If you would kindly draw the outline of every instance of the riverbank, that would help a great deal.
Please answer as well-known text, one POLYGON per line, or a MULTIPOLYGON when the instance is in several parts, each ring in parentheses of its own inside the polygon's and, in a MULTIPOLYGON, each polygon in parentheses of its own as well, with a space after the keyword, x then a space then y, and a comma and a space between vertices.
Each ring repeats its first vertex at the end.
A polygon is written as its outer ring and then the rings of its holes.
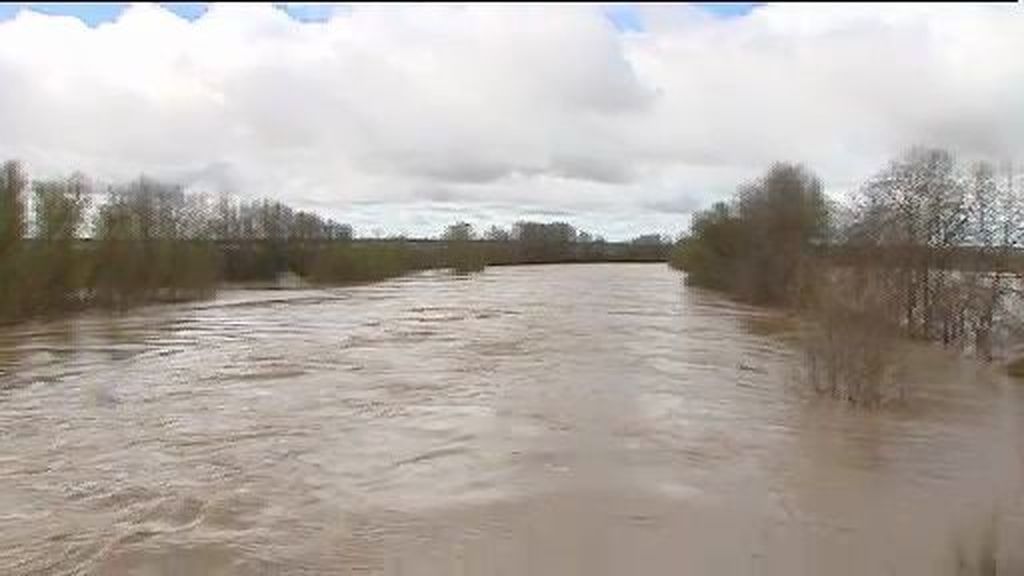
MULTIPOLYGON (((327 253, 305 258, 313 263, 305 277, 290 271, 278 273, 275 277, 240 280, 207 280, 201 288, 187 289, 148 288, 144 286, 104 287, 81 285, 71 294, 65 294, 56 299, 43 293, 19 298, 21 302, 36 298, 36 303, 27 305, 18 313, 0 314, 0 326, 12 326, 26 321, 54 319, 74 316, 90 310, 124 313, 141 306, 156 304, 170 304, 213 299, 221 290, 263 290, 295 291, 370 284, 426 270, 439 270, 462 274, 475 272, 490 267, 505 267, 546 265, 652 263, 664 262, 666 257, 649 253, 601 258, 590 253, 572 257, 516 259, 516 245, 510 242, 499 243, 482 241, 476 245, 486 250, 484 265, 471 271, 459 271, 458 263, 446 255, 447 244, 433 240, 405 241, 357 240, 327 247, 327 253)), ((79 260, 79 266, 97 266, 90 257, 79 260)), ((625 244, 613 244, 620 252, 625 250, 625 244)), ((25 283, 26 291, 32 283, 25 283)))
MULTIPOLYGON (((894 356, 892 343, 902 339, 929 341, 958 350, 984 361, 1015 361, 1018 344, 1024 340, 1020 238, 1017 234, 1024 195, 1012 176, 997 183, 993 166, 982 162, 963 167, 949 151, 916 147, 883 168, 842 204, 825 199, 822 181, 802 164, 776 163, 757 179, 738 187, 732 199, 695 213, 689 235, 679 241, 669 264, 686 272, 689 284, 719 290, 741 301, 799 311, 819 325, 806 344, 806 359, 814 388, 852 403, 874 407, 885 402, 894 356)), ((891 395, 901 397, 897 386, 891 395)))
POLYGON ((182 186, 145 177, 105 187, 106 195, 98 194, 94 183, 81 174, 47 180, 30 180, 16 160, 0 166, 0 324, 38 317, 57 317, 89 308, 123 310, 151 302, 184 301, 211 296, 224 282, 278 284, 282 274, 291 274, 312 285, 338 285, 388 279, 416 270, 450 268, 458 272, 474 272, 488 265, 554 262, 647 261, 667 258, 668 240, 660 235, 641 235, 628 242, 608 242, 564 222, 516 221, 509 229, 495 226, 480 234, 466 221, 448 226, 438 238, 356 238, 352 226, 269 199, 245 200, 224 195, 214 200, 200 191, 186 192, 182 186))

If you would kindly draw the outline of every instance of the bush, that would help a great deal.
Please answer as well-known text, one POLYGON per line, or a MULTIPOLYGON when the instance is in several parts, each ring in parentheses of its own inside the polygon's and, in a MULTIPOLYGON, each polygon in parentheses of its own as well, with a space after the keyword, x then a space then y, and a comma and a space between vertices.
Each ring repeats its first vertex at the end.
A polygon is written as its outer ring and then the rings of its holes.
POLYGON ((417 268, 417 261, 412 252, 400 241, 370 245, 337 244, 324 247, 317 252, 312 260, 309 277, 314 283, 325 284, 381 280, 397 276, 417 268))
POLYGON ((798 304, 805 298, 807 269, 814 264, 816 247, 825 244, 830 227, 829 216, 819 180, 799 165, 776 164, 758 181, 741 187, 732 204, 718 202, 708 210, 694 214, 690 235, 679 242, 670 260, 671 264, 687 272, 687 282, 693 285, 728 291, 735 297, 752 303, 782 305, 798 304))
POLYGON ((887 325, 886 319, 875 311, 855 310, 840 304, 835 299, 815 306, 811 319, 812 325, 802 339, 808 381, 816 391, 861 407, 875 408, 892 401, 904 401, 905 395, 902 380, 896 372, 897 342, 894 332, 887 325))

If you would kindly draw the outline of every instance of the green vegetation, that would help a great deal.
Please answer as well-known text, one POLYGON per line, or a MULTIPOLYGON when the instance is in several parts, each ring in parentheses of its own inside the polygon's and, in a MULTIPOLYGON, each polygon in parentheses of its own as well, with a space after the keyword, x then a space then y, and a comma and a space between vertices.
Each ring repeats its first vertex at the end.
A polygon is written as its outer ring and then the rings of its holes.
POLYGON ((442 237, 445 243, 444 252, 444 258, 445 266, 451 269, 454 273, 463 274, 480 271, 485 268, 487 261, 486 249, 481 244, 474 242, 476 236, 471 224, 460 222, 448 227, 442 237))
POLYGON ((829 219, 820 181, 801 166, 776 164, 760 180, 742 187, 733 204, 717 203, 708 210, 694 215, 691 235, 682 239, 669 262, 688 272, 687 279, 691 284, 731 292, 741 299, 760 304, 796 304, 803 300, 804 293, 810 286, 807 279, 814 249, 827 241, 829 219))
POLYGON ((76 254, 76 233, 82 224, 89 200, 87 184, 82 176, 77 174, 65 181, 36 182, 33 186, 35 220, 37 224, 37 242, 27 254, 36 272, 28 277, 31 282, 26 291, 26 295, 33 295, 35 299, 34 305, 46 310, 62 310, 77 306, 81 291, 86 284, 84 275, 87 270, 76 254))
POLYGON ((314 251, 311 267, 306 275, 312 281, 319 284, 334 284, 356 282, 378 281, 397 276, 413 270, 438 267, 438 262, 433 256, 411 248, 402 239, 371 244, 338 243, 325 245, 314 251))
POLYGON ((446 267, 459 275, 481 271, 489 264, 608 261, 665 261, 670 244, 657 236, 643 236, 630 243, 608 243, 563 223, 518 222, 510 231, 494 226, 482 237, 464 221, 448 227, 438 240, 354 239, 351 226, 270 200, 242 201, 224 196, 216 199, 147 177, 109 187, 99 195, 87 177, 77 173, 66 179, 29 181, 17 162, 7 162, 0 169, 0 323, 44 315, 58 315, 91 306, 120 309, 150 302, 169 302, 208 297, 223 283, 275 284, 282 274, 293 274, 313 284, 328 285, 382 280, 417 270, 446 267))
POLYGON ((19 165, 13 162, 8 162, 0 166, 0 317, 12 317, 22 309, 23 305, 22 301, 26 293, 19 284, 21 268, 25 265, 21 239, 24 234, 24 220, 25 210, 24 195, 27 183, 19 165))
POLYGON ((544 223, 528 221, 518 221, 509 231, 493 226, 488 232, 484 241, 488 265, 517 264, 541 264, 575 262, 662 262, 667 261, 671 247, 670 240, 654 235, 640 236, 627 243, 612 243, 584 231, 580 231, 565 222, 544 223))
POLYGON ((186 195, 180 187, 163 184, 146 178, 141 178, 136 181, 110 190, 106 203, 99 207, 94 224, 95 247, 91 252, 93 263, 88 287, 96 301, 104 305, 119 308, 149 301, 176 301, 202 297, 212 292, 218 279, 218 256, 207 236, 207 221, 202 215, 201 198, 186 195))
POLYGON ((824 198, 819 180, 799 165, 776 164, 758 181, 741 187, 731 203, 719 203, 693 217, 690 234, 679 241, 668 262, 686 273, 689 284, 722 290, 743 301, 801 309, 819 326, 809 335, 807 345, 809 372, 816 388, 860 405, 877 405, 892 397, 903 398, 903 390, 885 390, 893 358, 895 336, 934 341, 966 350, 985 360, 993 360, 996 334, 1021 333, 1019 321, 1008 303, 1019 296, 1024 269, 1020 266, 1024 196, 1015 174, 1008 167, 999 178, 995 167, 983 162, 961 167, 949 151, 914 148, 871 178, 846 205, 830 205, 824 198))

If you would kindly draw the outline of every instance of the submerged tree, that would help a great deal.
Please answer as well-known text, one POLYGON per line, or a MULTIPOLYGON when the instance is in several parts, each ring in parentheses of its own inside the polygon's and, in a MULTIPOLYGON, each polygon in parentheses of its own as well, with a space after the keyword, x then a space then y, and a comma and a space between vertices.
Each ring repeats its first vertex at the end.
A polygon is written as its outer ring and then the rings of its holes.
POLYGON ((742 299, 758 303, 775 304, 801 303, 811 283, 808 277, 816 254, 828 242, 829 214, 819 179, 800 165, 776 164, 759 180, 741 187, 733 204, 718 202, 708 210, 694 214, 690 235, 680 241, 670 262, 687 272, 688 281, 695 285, 725 290, 742 299))
POLYGON ((22 311, 22 300, 23 291, 19 289, 19 267, 22 256, 22 241, 25 230, 25 201, 24 194, 27 183, 20 164, 9 160, 0 167, 0 319, 17 317, 22 311))
POLYGON ((77 243, 90 198, 91 187, 84 175, 76 173, 66 180, 37 181, 33 183, 36 241, 33 252, 32 293, 36 306, 50 311, 62 309, 79 304, 82 300, 87 262, 78 254, 77 243))
POLYGON ((914 148, 890 164, 863 187, 856 206, 857 216, 851 235, 851 246, 858 248, 861 258, 847 263, 862 274, 870 271, 884 290, 885 302, 908 336, 972 348, 983 358, 992 358, 992 337, 1010 287, 1004 277, 1014 269, 1012 261, 1020 243, 1021 201, 1011 176, 1002 184, 993 165, 981 161, 962 168, 951 153, 946 150, 914 148))
POLYGON ((564 222, 542 223, 529 221, 520 221, 515 223, 512 233, 512 237, 516 243, 520 258, 527 262, 555 262, 569 259, 573 252, 572 248, 577 236, 575 228, 569 224, 564 222))
POLYGON ((218 278, 217 254, 208 239, 211 226, 206 217, 206 210, 201 204, 197 205, 198 197, 186 195, 181 187, 143 177, 126 185, 112 188, 108 192, 108 199, 98 210, 94 227, 96 244, 93 275, 96 297, 103 303, 118 307, 151 299, 176 300, 200 296, 212 290, 218 278))
POLYGON ((802 166, 781 163, 773 165, 763 178, 741 190, 738 208, 738 216, 744 227, 745 254, 740 269, 740 295, 754 302, 802 304, 813 281, 808 276, 813 268, 817 250, 828 243, 829 215, 820 180, 802 166))
POLYGON ((487 231, 484 236, 488 240, 496 242, 508 242, 511 238, 511 234, 509 230, 500 227, 496 225, 492 225, 487 231))
POLYGON ((445 243, 445 262, 455 273, 465 273, 482 270, 486 264, 486 258, 482 246, 474 242, 476 235, 471 223, 461 222, 448 226, 442 236, 445 243))

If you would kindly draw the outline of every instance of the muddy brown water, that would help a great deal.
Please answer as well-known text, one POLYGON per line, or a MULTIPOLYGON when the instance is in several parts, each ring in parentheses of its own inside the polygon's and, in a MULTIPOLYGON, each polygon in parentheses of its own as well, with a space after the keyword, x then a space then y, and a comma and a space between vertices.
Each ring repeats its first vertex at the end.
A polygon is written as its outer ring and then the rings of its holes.
POLYGON ((775 313, 737 305, 715 294, 685 287, 681 275, 660 264, 503 267, 466 278, 433 271, 374 285, 326 290, 225 292, 209 303, 144 308, 120 317, 88 315, 67 321, 28 324, 0 331, 0 574, 553 574, 871 574, 958 574, 958 556, 970 565, 991 541, 1002 573, 1024 567, 1024 387, 989 368, 930 347, 907 347, 907 406, 870 413, 813 397, 800 382, 798 355, 775 313))

